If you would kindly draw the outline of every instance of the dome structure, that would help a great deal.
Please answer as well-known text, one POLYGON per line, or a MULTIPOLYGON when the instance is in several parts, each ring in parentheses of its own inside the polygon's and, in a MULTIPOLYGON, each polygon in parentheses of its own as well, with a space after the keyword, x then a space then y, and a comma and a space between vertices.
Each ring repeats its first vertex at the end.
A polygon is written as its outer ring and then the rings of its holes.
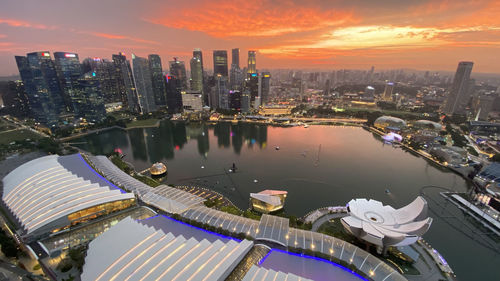
POLYGON ((403 120, 402 119, 390 116, 381 116, 374 121, 374 125, 376 128, 383 129, 387 129, 385 128, 392 129, 401 130, 407 127, 407 123, 403 120))
POLYGON ((427 120, 419 120, 414 122, 413 126, 424 129, 425 128, 435 130, 441 130, 443 127, 443 125, 439 123, 433 121, 427 120))
POLYGON ((341 221, 345 229, 360 239, 375 245, 383 247, 392 246, 403 246, 415 243, 421 236, 427 232, 432 222, 432 218, 427 217, 427 203, 423 197, 418 196, 413 202, 403 208, 397 209, 387 205, 384 206, 381 202, 375 200, 359 199, 353 199, 348 204, 348 210, 349 216, 342 218, 341 221))
POLYGON ((155 163, 150 167, 150 171, 151 175, 155 176, 159 176, 164 174, 167 172, 167 168, 165 164, 158 162, 156 163, 155 163))

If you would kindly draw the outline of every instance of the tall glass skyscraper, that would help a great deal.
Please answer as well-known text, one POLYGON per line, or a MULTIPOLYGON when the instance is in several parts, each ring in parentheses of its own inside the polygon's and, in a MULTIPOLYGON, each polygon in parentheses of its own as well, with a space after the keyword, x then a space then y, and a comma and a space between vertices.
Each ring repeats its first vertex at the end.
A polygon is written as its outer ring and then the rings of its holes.
POLYGON ((226 77, 228 77, 228 62, 227 51, 225 50, 214 50, 213 52, 214 72, 214 77, 216 77, 219 75, 226 77))
POLYGON ((132 54, 133 67, 133 71, 135 83, 137 89, 139 104, 140 109, 141 113, 145 114, 156 110, 156 105, 155 105, 151 73, 148 59, 136 56, 132 54))
POLYGON ((195 49, 194 49, 193 53, 193 57, 198 58, 200 60, 201 64, 202 73, 204 72, 204 68, 202 52, 201 49, 197 48, 195 49))
POLYGON ((465 114, 465 110, 470 97, 470 88, 471 81, 470 77, 472 70, 473 66, 473 62, 462 61, 464 62, 459 62, 449 94, 443 111, 446 114, 465 114))
POLYGON ((240 68, 240 65, 239 60, 240 62, 239 56, 239 52, 240 54, 239 48, 235 48, 233 49, 232 50, 232 63, 231 67, 233 67, 233 65, 238 68, 240 68))
POLYGON ((113 54, 112 57, 115 69, 115 72, 117 76, 121 77, 121 82, 119 82, 119 89, 123 106, 128 108, 132 112, 139 112, 138 100, 135 83, 130 63, 126 58, 125 54, 120 52, 119 54, 113 54))
POLYGON ((169 64, 170 75, 174 76, 178 79, 181 84, 182 91, 183 90, 187 90, 187 78, 185 65, 184 61, 180 61, 175 57, 174 56, 174 61, 170 61, 169 64))
POLYGON ((54 54, 56 70, 61 84, 62 90, 64 94, 64 101, 66 106, 66 110, 74 112, 77 116, 79 114, 79 110, 78 106, 80 103, 81 98, 77 94, 78 84, 78 80, 82 75, 82 67, 78 58, 78 54, 74 53, 64 52, 55 52, 54 54))
POLYGON ((55 65, 48 51, 28 53, 26 57, 20 56, 16 56, 16 62, 28 96, 29 106, 34 118, 39 122, 48 125, 55 125, 57 124, 60 113, 65 112, 65 108, 63 96, 55 65))
POLYGON ((264 104, 268 102, 269 100, 270 86, 271 74, 268 72, 262 72, 260 76, 259 83, 260 81, 259 90, 259 95, 261 98, 261 103, 264 104))
POLYGON ((252 74, 257 73, 256 66, 256 51, 248 51, 248 67, 247 72, 248 74, 252 74))
POLYGON ((166 106, 166 92, 164 78, 160 56, 156 54, 151 54, 148 56, 150 69, 152 77, 152 84, 155 103, 158 106, 166 106))
POLYGON ((201 60, 197 57, 193 57, 190 62, 191 74, 191 90, 195 92, 202 93, 203 89, 203 77, 201 60))
POLYGON ((182 112, 183 107, 182 100, 182 93, 181 95, 182 87, 181 82, 177 77, 169 75, 168 74, 165 78, 167 97, 167 108, 169 113, 173 114, 182 112))

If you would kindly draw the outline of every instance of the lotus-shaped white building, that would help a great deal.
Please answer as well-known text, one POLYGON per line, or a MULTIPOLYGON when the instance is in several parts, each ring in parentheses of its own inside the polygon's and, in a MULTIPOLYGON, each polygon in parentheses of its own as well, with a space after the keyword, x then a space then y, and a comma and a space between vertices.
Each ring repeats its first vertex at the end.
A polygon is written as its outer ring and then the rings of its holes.
POLYGON ((427 203, 423 197, 418 196, 413 202, 403 208, 397 209, 387 205, 385 206, 380 202, 375 200, 357 199, 351 200, 348 204, 348 210, 349 216, 342 218, 341 221, 345 229, 362 240, 384 248, 388 246, 403 246, 415 243, 421 236, 427 232, 432 222, 432 218, 427 217, 427 203))

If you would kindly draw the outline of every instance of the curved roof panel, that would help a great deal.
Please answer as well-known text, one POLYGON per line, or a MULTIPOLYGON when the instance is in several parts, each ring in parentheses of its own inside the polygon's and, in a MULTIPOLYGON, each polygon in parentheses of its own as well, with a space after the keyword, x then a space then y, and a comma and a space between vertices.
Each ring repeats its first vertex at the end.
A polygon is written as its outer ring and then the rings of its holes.
POLYGON ((68 156, 62 156, 52 155, 39 158, 26 163, 20 166, 7 175, 3 180, 4 186, 2 200, 21 224, 28 234, 58 219, 78 211, 109 202, 134 198, 133 194, 123 193, 118 189, 103 184, 104 182, 98 179, 97 175, 93 176, 89 175, 94 171, 89 167, 77 161, 84 161, 79 154, 68 156), (67 164, 74 161, 74 165, 67 164))

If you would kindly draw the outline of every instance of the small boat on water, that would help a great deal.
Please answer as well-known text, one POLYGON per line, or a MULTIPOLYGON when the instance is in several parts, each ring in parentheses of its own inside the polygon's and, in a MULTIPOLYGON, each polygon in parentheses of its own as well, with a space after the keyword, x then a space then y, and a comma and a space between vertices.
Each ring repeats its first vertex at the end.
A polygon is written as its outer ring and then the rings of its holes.
POLYGON ((388 190, 387 188, 385 191, 386 194, 389 194, 390 192, 389 188, 388 190))
POLYGON ((308 124, 304 124, 303 128, 304 127, 305 128, 309 128, 309 125, 308 124))
POLYGON ((275 150, 280 150, 280 148, 281 147, 277 146, 276 145, 275 150))

